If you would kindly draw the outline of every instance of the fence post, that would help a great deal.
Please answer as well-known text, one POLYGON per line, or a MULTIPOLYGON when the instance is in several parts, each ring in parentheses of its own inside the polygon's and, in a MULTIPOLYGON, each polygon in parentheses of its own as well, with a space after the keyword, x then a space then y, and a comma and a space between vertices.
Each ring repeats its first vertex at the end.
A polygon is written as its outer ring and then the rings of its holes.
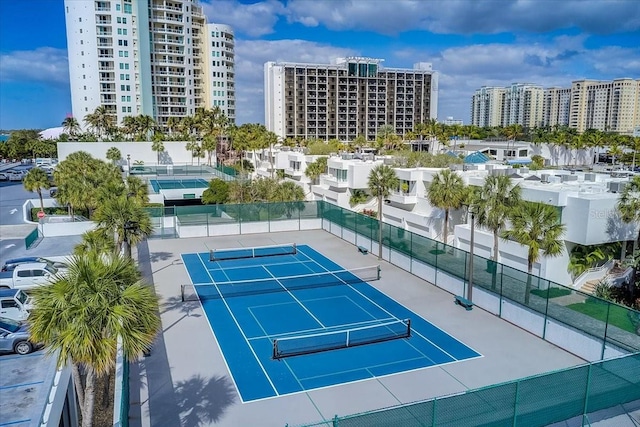
POLYGON ((603 360, 606 348, 606 342, 607 338, 610 315, 611 303, 607 301, 607 311, 605 327, 602 346, 601 356, 600 360, 603 360))
MULTIPOLYGON (((548 281, 548 286, 547 290, 546 303, 544 318, 543 333, 542 338, 545 339, 546 335, 546 329, 548 316, 548 312, 550 296, 550 291, 551 287, 550 285, 551 281, 548 281)), ((538 288, 539 290, 539 285, 538 288)))
POLYGON ((519 389, 520 381, 516 381, 516 390, 514 398, 514 410, 512 426, 515 427, 517 426, 518 404, 519 396, 519 389))
POLYGON ((437 413, 436 408, 438 400, 437 396, 436 398, 434 398, 432 409, 432 427, 436 427, 437 425, 437 413))
POLYGON ((339 425, 339 420, 338 415, 335 415, 332 421, 332 423, 333 427, 338 427, 339 425))
POLYGON ((591 373, 592 369, 593 363, 590 363, 589 366, 587 374, 587 381, 585 393, 585 397, 583 413, 583 421, 585 416, 587 416, 588 410, 588 401, 590 390, 591 373))

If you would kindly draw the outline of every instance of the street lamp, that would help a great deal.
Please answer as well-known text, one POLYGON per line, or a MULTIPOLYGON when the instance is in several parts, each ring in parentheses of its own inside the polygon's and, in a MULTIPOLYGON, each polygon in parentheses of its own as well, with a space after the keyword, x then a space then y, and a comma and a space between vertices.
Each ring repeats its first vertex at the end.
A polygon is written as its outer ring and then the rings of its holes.
POLYGON ((473 264, 474 250, 475 224, 475 206, 471 205, 469 208, 469 212, 471 216, 471 225, 470 248, 469 256, 468 275, 468 283, 467 294, 466 298, 472 303, 473 279, 473 270, 474 262, 473 264))
POLYGON ((129 176, 131 172, 130 161, 130 154, 127 154, 127 161, 128 167, 127 172, 127 176, 129 176))

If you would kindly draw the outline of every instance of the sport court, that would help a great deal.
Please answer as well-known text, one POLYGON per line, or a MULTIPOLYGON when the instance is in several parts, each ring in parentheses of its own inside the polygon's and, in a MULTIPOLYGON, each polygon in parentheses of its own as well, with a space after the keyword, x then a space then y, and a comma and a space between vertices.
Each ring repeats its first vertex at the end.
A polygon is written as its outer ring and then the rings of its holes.
POLYGON ((477 352, 376 289, 367 283, 385 274, 377 265, 347 270, 307 245, 281 245, 269 247, 181 254, 193 287, 183 287, 182 296, 185 300, 199 299, 243 402, 247 402, 380 377, 481 357, 477 352))
POLYGON ((205 180, 200 178, 196 178, 194 179, 187 179, 165 180, 151 180, 149 181, 152 186, 155 193, 157 193, 161 190, 183 189, 200 188, 207 188, 209 183, 205 180))

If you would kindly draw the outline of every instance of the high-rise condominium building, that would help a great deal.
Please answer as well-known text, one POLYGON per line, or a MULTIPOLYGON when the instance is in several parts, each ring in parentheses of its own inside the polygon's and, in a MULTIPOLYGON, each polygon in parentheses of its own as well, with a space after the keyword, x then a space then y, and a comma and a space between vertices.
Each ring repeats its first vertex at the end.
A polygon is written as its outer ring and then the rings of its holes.
POLYGON ((350 142, 360 135, 370 140, 375 139, 379 129, 384 125, 391 125, 400 136, 414 129, 415 124, 437 118, 438 86, 438 76, 429 63, 416 63, 413 69, 383 68, 380 59, 350 57, 337 59, 333 64, 315 64, 267 62, 264 67, 265 85, 265 123, 267 128, 282 138, 316 138, 325 140, 336 139, 350 142))
POLYGON ((544 90, 544 102, 543 125, 548 127, 567 126, 569 122, 571 101, 571 88, 559 88, 553 87, 544 90))
POLYGON ((480 127, 493 127, 502 125, 504 100, 506 95, 506 88, 500 87, 483 87, 475 91, 472 98, 471 117, 471 124, 480 127))
POLYGON ((543 108, 544 92, 541 86, 523 83, 515 83, 508 87, 483 87, 477 90, 472 98, 471 115, 472 124, 480 127, 507 126, 514 124, 519 124, 525 127, 541 126, 543 115, 543 108))
POLYGON ((64 0, 65 9, 70 79, 73 114, 82 125, 83 118, 100 106, 104 106, 108 113, 116 117, 118 125, 125 116, 150 115, 163 127, 170 117, 194 116, 196 109, 218 106, 231 118, 235 117, 234 68, 234 38, 232 29, 225 25, 206 23, 206 18, 196 0, 110 0, 92 1, 64 0))
POLYGON ((588 129, 608 130, 614 132, 624 134, 631 134, 636 126, 640 126, 640 79, 635 80, 628 78, 609 81, 581 80, 572 82, 570 106, 570 116, 568 122, 568 126, 582 132, 588 129))

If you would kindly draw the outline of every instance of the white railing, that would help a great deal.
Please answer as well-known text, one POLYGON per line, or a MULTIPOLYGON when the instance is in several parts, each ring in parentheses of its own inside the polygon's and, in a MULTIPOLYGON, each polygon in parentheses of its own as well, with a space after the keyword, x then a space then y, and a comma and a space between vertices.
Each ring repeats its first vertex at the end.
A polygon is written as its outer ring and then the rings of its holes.
POLYGON ((623 284, 629 284, 633 278, 633 267, 629 267, 621 273, 617 273, 607 274, 604 279, 610 286, 619 286, 623 284))
POLYGON ((599 280, 605 277, 609 271, 614 265, 614 261, 615 260, 611 259, 601 266, 587 269, 579 276, 574 280, 572 287, 575 289, 580 289, 586 282, 594 280, 599 280))

